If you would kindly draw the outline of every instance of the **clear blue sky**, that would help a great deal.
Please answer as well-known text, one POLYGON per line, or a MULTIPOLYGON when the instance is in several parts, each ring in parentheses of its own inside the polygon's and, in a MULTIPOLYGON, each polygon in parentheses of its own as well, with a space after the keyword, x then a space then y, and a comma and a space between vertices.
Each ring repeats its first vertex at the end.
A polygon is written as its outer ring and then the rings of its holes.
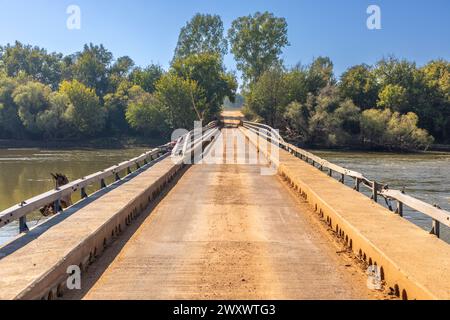
MULTIPOLYGON (((450 58, 450 0, 429 0, 423 1, 401 0, 241 0, 87 0, 0 0, 0 44, 12 43, 16 40, 66 54, 79 51, 85 43, 104 44, 115 56, 128 55, 139 65, 145 65, 151 62, 159 63, 166 68, 171 60, 180 29, 196 12, 220 14, 227 30, 236 17, 267 10, 287 19, 291 46, 285 49, 283 57, 287 65, 294 65, 299 62, 308 63, 315 57, 322 55, 330 56, 335 64, 335 69, 337 76, 349 66, 365 62, 370 64, 389 54, 415 61, 420 65, 434 58, 450 58), (82 30, 70 31, 66 28, 66 8, 71 4, 77 4, 82 10, 82 30), (380 5, 382 14, 382 30, 368 30, 366 26, 367 15, 366 10, 370 4, 380 5)), ((225 61, 229 69, 235 69, 233 58, 230 54, 225 61)))

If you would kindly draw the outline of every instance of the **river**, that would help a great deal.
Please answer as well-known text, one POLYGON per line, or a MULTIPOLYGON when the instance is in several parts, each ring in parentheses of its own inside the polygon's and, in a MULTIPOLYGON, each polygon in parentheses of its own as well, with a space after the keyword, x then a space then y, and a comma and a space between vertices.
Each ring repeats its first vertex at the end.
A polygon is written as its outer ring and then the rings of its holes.
MULTIPOLYGON (((61 151, 53 150, 25 149, 0 149, 0 211, 53 188, 54 184, 50 172, 58 172, 66 174, 71 181, 106 168, 113 165, 141 154, 148 150, 141 148, 132 148, 121 150, 65 150, 61 151)), ((387 184, 392 188, 400 189, 405 188, 406 193, 433 204, 438 204, 441 208, 450 210, 450 153, 401 154, 333 151, 320 151, 312 151, 317 155, 337 164, 362 173, 369 178, 387 184)), ((431 219, 421 214, 405 209, 405 218, 429 231, 431 224, 431 219)), ((0 245, 18 233, 17 222, 0 229, 0 245)), ((442 238, 450 243, 450 231, 446 228, 441 228, 442 238)), ((40 219, 38 214, 30 218, 31 225, 40 219)))
MULTIPOLYGON (((434 205, 435 204, 444 209, 450 211, 450 153, 442 152, 430 152, 414 154, 405 154, 365 152, 325 151, 311 151, 317 155, 331 162, 342 166, 349 169, 357 171, 363 174, 368 178, 386 184, 392 189, 402 190, 404 188, 407 194, 434 205)), ((428 231, 431 229, 431 219, 423 214, 405 208, 404 217, 412 222, 428 231)), ((441 225, 441 238, 450 243, 450 230, 441 225)), ((380 198, 379 203, 381 204, 384 200, 380 198)), ((347 182, 355 184, 351 180, 347 182)))
MULTIPOLYGON (((131 159, 149 150, 148 149, 138 148, 130 148, 132 149, 114 150, 58 150, 22 149, 0 149, 0 211, 47 191, 52 190, 55 186, 50 173, 63 173, 72 181, 107 168, 123 161, 131 159)), ((17 235, 18 227, 18 223, 15 222, 0 229, 0 245, 17 235)), ((41 218, 39 214, 35 214, 28 218, 31 227, 38 222, 42 222, 41 218)), ((79 195, 74 195, 73 200, 75 201, 79 199, 79 195)), ((96 191, 92 189, 87 191, 96 191)))

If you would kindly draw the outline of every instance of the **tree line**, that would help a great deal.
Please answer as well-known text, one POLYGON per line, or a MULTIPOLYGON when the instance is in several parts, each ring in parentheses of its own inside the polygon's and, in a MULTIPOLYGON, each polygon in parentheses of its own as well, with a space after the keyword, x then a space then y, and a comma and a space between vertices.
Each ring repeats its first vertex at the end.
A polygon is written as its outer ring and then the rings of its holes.
POLYGON ((244 113, 251 119, 265 122, 281 130, 284 135, 293 141, 307 145, 330 146, 361 146, 373 148, 410 149, 426 148, 434 141, 450 144, 450 63, 444 59, 434 60, 421 67, 412 62, 391 57, 385 58, 374 65, 358 65, 350 68, 339 78, 335 77, 331 58, 319 56, 308 65, 286 66, 281 58, 284 48, 289 46, 287 21, 268 12, 258 12, 252 15, 236 18, 226 34, 220 15, 197 14, 181 29, 174 56, 167 71, 153 64, 143 68, 135 66, 133 60, 126 56, 115 59, 111 53, 101 45, 86 44, 82 51, 67 56, 17 42, 0 48, 0 137, 20 139, 77 139, 102 136, 127 135, 167 136, 176 128, 191 129, 195 120, 210 121, 218 118, 223 106, 244 105, 244 113), (224 65, 224 56, 230 51, 234 55, 243 84, 239 95, 236 74, 227 70, 224 65))

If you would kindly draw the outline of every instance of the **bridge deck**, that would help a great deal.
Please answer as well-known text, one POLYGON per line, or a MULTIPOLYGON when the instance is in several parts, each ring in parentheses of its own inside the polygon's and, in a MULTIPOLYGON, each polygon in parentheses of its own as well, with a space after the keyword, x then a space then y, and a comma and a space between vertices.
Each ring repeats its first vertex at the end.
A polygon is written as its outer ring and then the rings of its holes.
MULTIPOLYGON (((260 176, 260 165, 240 165, 217 164, 192 166, 125 244, 118 254, 107 251, 93 267, 90 278, 84 278, 85 290, 72 298, 99 299, 272 299, 280 298, 293 299, 336 299, 371 298, 361 278, 357 283, 336 254, 336 249, 314 224, 309 219, 310 207, 293 196, 278 176, 260 176)), ((242 134, 236 129, 224 129, 225 151, 234 149, 233 135, 242 134)), ((239 160, 239 155, 232 160, 239 160)))
MULTIPOLYGON (((273 160, 278 163, 278 172, 288 178, 294 186, 304 193, 311 205, 317 208, 317 213, 323 212, 324 219, 328 219, 330 225, 353 250, 357 254, 369 265, 376 265, 382 269, 381 273, 388 286, 395 290, 397 295, 405 299, 450 299, 450 248, 448 244, 380 205, 375 203, 367 197, 356 191, 327 176, 327 174, 300 160, 284 150, 280 150, 278 156, 273 160)), ((245 129, 239 129, 256 144, 258 143, 256 135, 245 129)))

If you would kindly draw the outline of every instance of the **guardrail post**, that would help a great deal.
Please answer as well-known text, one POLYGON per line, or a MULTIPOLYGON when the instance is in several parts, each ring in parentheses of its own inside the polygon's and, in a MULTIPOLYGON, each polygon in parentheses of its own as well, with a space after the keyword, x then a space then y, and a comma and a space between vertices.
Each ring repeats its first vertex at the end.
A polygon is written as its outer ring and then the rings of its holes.
POLYGON ((127 167, 127 175, 131 174, 132 172, 130 167, 127 167))
POLYGON ((115 173, 115 178, 116 182, 121 180, 119 173, 115 173))
POLYGON ((345 184, 345 174, 343 174, 342 173, 340 182, 343 184, 345 184))
POLYGON ((22 216, 21 218, 20 216, 19 223, 19 231, 20 233, 24 233, 29 231, 29 229, 27 225, 26 218, 26 216, 22 216))
POLYGON ((432 228, 431 233, 435 235, 439 238, 440 238, 440 222, 434 219, 433 218, 432 224, 432 228))
POLYGON ((55 214, 60 212, 62 207, 61 204, 61 203, 60 199, 59 199, 55 201, 53 205, 55 214))
POLYGON ((403 217, 403 203, 401 201, 397 201, 397 208, 396 213, 399 214, 400 217, 403 217))
POLYGON ((84 199, 88 197, 87 192, 86 194, 86 189, 83 187, 80 192, 81 194, 81 198, 84 199))
POLYGON ((360 185, 361 181, 360 178, 356 178, 355 181, 355 190, 359 192, 360 190, 360 185))
POLYGON ((328 170, 328 174, 331 178, 332 177, 333 171, 334 170, 330 169, 328 170))
POLYGON ((101 189, 106 188, 106 183, 104 179, 101 179, 100 186, 101 189))
POLYGON ((372 198, 374 202, 377 202, 378 198, 378 184, 375 180, 373 183, 372 194, 372 198))

